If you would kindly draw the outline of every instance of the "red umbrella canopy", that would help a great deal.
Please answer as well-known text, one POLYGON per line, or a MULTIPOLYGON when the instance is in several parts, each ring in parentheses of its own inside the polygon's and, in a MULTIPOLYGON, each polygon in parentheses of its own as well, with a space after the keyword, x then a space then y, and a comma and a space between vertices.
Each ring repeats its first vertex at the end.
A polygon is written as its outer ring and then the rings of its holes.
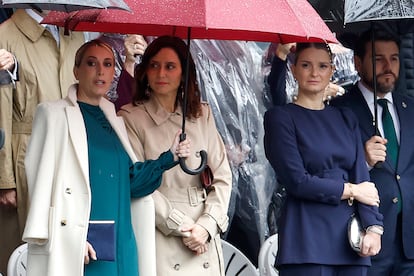
POLYGON ((336 38, 310 4, 305 0, 175 0, 125 0, 132 12, 128 12, 116 10, 83 10, 70 13, 52 12, 46 17, 42 23, 58 25, 73 30, 131 34, 132 33, 155 36, 166 35, 173 35, 187 39, 188 27, 191 27, 191 38, 201 39, 241 40, 279 42, 283 43, 313 41, 337 42, 336 38))

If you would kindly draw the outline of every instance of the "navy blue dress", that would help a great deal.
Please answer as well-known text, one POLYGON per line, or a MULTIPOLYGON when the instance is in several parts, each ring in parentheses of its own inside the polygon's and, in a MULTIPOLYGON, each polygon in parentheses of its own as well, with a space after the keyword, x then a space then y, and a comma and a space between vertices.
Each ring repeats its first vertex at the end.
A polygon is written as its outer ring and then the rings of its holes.
POLYGON ((353 212, 358 212, 365 227, 372 224, 382 225, 382 215, 378 212, 378 208, 356 203, 352 206, 348 205, 346 200, 341 200, 345 182, 358 183, 369 180, 369 175, 365 161, 363 147, 360 136, 357 120, 350 110, 336 108, 328 106, 321 110, 310 110, 295 104, 275 107, 266 112, 264 118, 265 135, 264 139, 266 156, 274 169, 280 183, 286 188, 287 196, 278 222, 279 236, 279 248, 276 262, 278 266, 285 264, 357 265, 370 266, 370 258, 361 257, 351 249, 347 239, 347 221, 353 212))

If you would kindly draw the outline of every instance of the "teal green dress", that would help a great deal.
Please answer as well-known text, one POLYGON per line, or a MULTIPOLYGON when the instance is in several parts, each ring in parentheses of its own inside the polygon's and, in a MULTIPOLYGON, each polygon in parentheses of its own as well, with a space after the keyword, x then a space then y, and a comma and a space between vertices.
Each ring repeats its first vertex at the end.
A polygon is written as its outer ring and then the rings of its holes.
POLYGON ((78 101, 84 120, 86 129, 88 146, 90 186, 91 190, 91 207, 90 220, 114 220, 116 236, 116 261, 105 261, 97 260, 85 265, 85 276, 129 276, 138 275, 138 251, 131 222, 130 197, 141 197, 151 193, 161 185, 162 173, 177 164, 173 159, 171 151, 164 152, 157 160, 150 160, 133 164, 123 147, 117 135, 109 123, 99 106, 95 106, 84 103, 78 101))

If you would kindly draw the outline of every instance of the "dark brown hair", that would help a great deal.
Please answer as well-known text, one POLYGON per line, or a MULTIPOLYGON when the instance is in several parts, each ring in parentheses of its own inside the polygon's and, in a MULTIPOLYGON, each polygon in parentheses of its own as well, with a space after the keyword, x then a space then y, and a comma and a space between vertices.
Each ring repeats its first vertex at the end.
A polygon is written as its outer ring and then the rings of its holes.
MULTIPOLYGON (((186 67, 188 50, 189 50, 187 46, 183 40, 177 37, 171 36, 162 36, 159 37, 149 44, 142 57, 142 62, 135 68, 135 92, 133 98, 133 104, 136 105, 140 102, 148 100, 151 96, 147 93, 148 85, 148 80, 146 72, 150 64, 150 60, 163 48, 169 48, 176 52, 179 58, 182 69, 181 87, 184 87, 184 79, 186 67)), ((190 119, 199 117, 201 114, 201 94, 197 84, 195 63, 190 54, 189 57, 189 72, 187 98, 187 112, 186 117, 190 119)), ((178 103, 183 103, 183 94, 178 91, 175 104, 177 107, 178 103)))
POLYGON ((295 56, 295 65, 297 62, 297 60, 301 52, 305 50, 305 49, 312 48, 324 50, 328 53, 330 59, 330 63, 333 64, 333 57, 332 52, 328 44, 326 43, 297 43, 296 47, 295 56))

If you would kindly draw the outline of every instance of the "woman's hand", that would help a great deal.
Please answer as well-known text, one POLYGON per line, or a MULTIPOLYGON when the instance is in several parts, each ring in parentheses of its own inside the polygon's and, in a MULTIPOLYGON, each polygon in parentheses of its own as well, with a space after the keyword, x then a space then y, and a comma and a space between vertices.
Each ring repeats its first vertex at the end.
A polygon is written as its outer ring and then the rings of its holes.
POLYGON ((331 82, 330 82, 326 88, 325 89, 323 98, 324 102, 326 100, 330 101, 334 97, 343 95, 345 93, 345 89, 342 87, 338 85, 331 82))
POLYGON ((375 184, 371 182, 366 181, 361 183, 356 185, 356 184, 347 183, 345 184, 344 193, 342 199, 345 199, 352 198, 364 204, 366 204, 372 206, 376 206, 378 207, 380 202, 379 198, 378 191, 375 186, 375 184))
POLYGON ((138 55, 143 55, 144 52, 147 47, 147 43, 142 35, 136 35, 138 34, 133 35, 127 35, 125 39, 124 38, 125 56, 124 69, 132 76, 134 76, 135 63, 136 61, 135 57, 138 55))
POLYGON ((96 252, 95 251, 92 245, 87 241, 86 244, 84 258, 84 262, 85 264, 89 264, 90 260, 90 257, 93 260, 97 260, 96 252))
POLYGON ((191 233, 192 234, 188 237, 183 237, 182 240, 185 245, 186 246, 191 250, 195 252, 196 256, 204 253, 208 251, 208 246, 207 241, 209 237, 209 233, 207 232, 205 228, 200 225, 196 224, 194 224, 191 226, 182 227, 181 231, 185 232, 187 231, 191 233))
POLYGON ((378 254, 381 248, 381 235, 378 234, 370 231, 367 231, 363 238, 361 248, 360 256, 366 257, 369 256, 374 256, 378 254))
POLYGON ((172 145, 170 149, 174 156, 174 160, 178 160, 179 157, 185 158, 189 156, 190 154, 191 139, 187 138, 184 141, 180 142, 179 143, 180 139, 181 130, 180 130, 177 132, 172 145))

